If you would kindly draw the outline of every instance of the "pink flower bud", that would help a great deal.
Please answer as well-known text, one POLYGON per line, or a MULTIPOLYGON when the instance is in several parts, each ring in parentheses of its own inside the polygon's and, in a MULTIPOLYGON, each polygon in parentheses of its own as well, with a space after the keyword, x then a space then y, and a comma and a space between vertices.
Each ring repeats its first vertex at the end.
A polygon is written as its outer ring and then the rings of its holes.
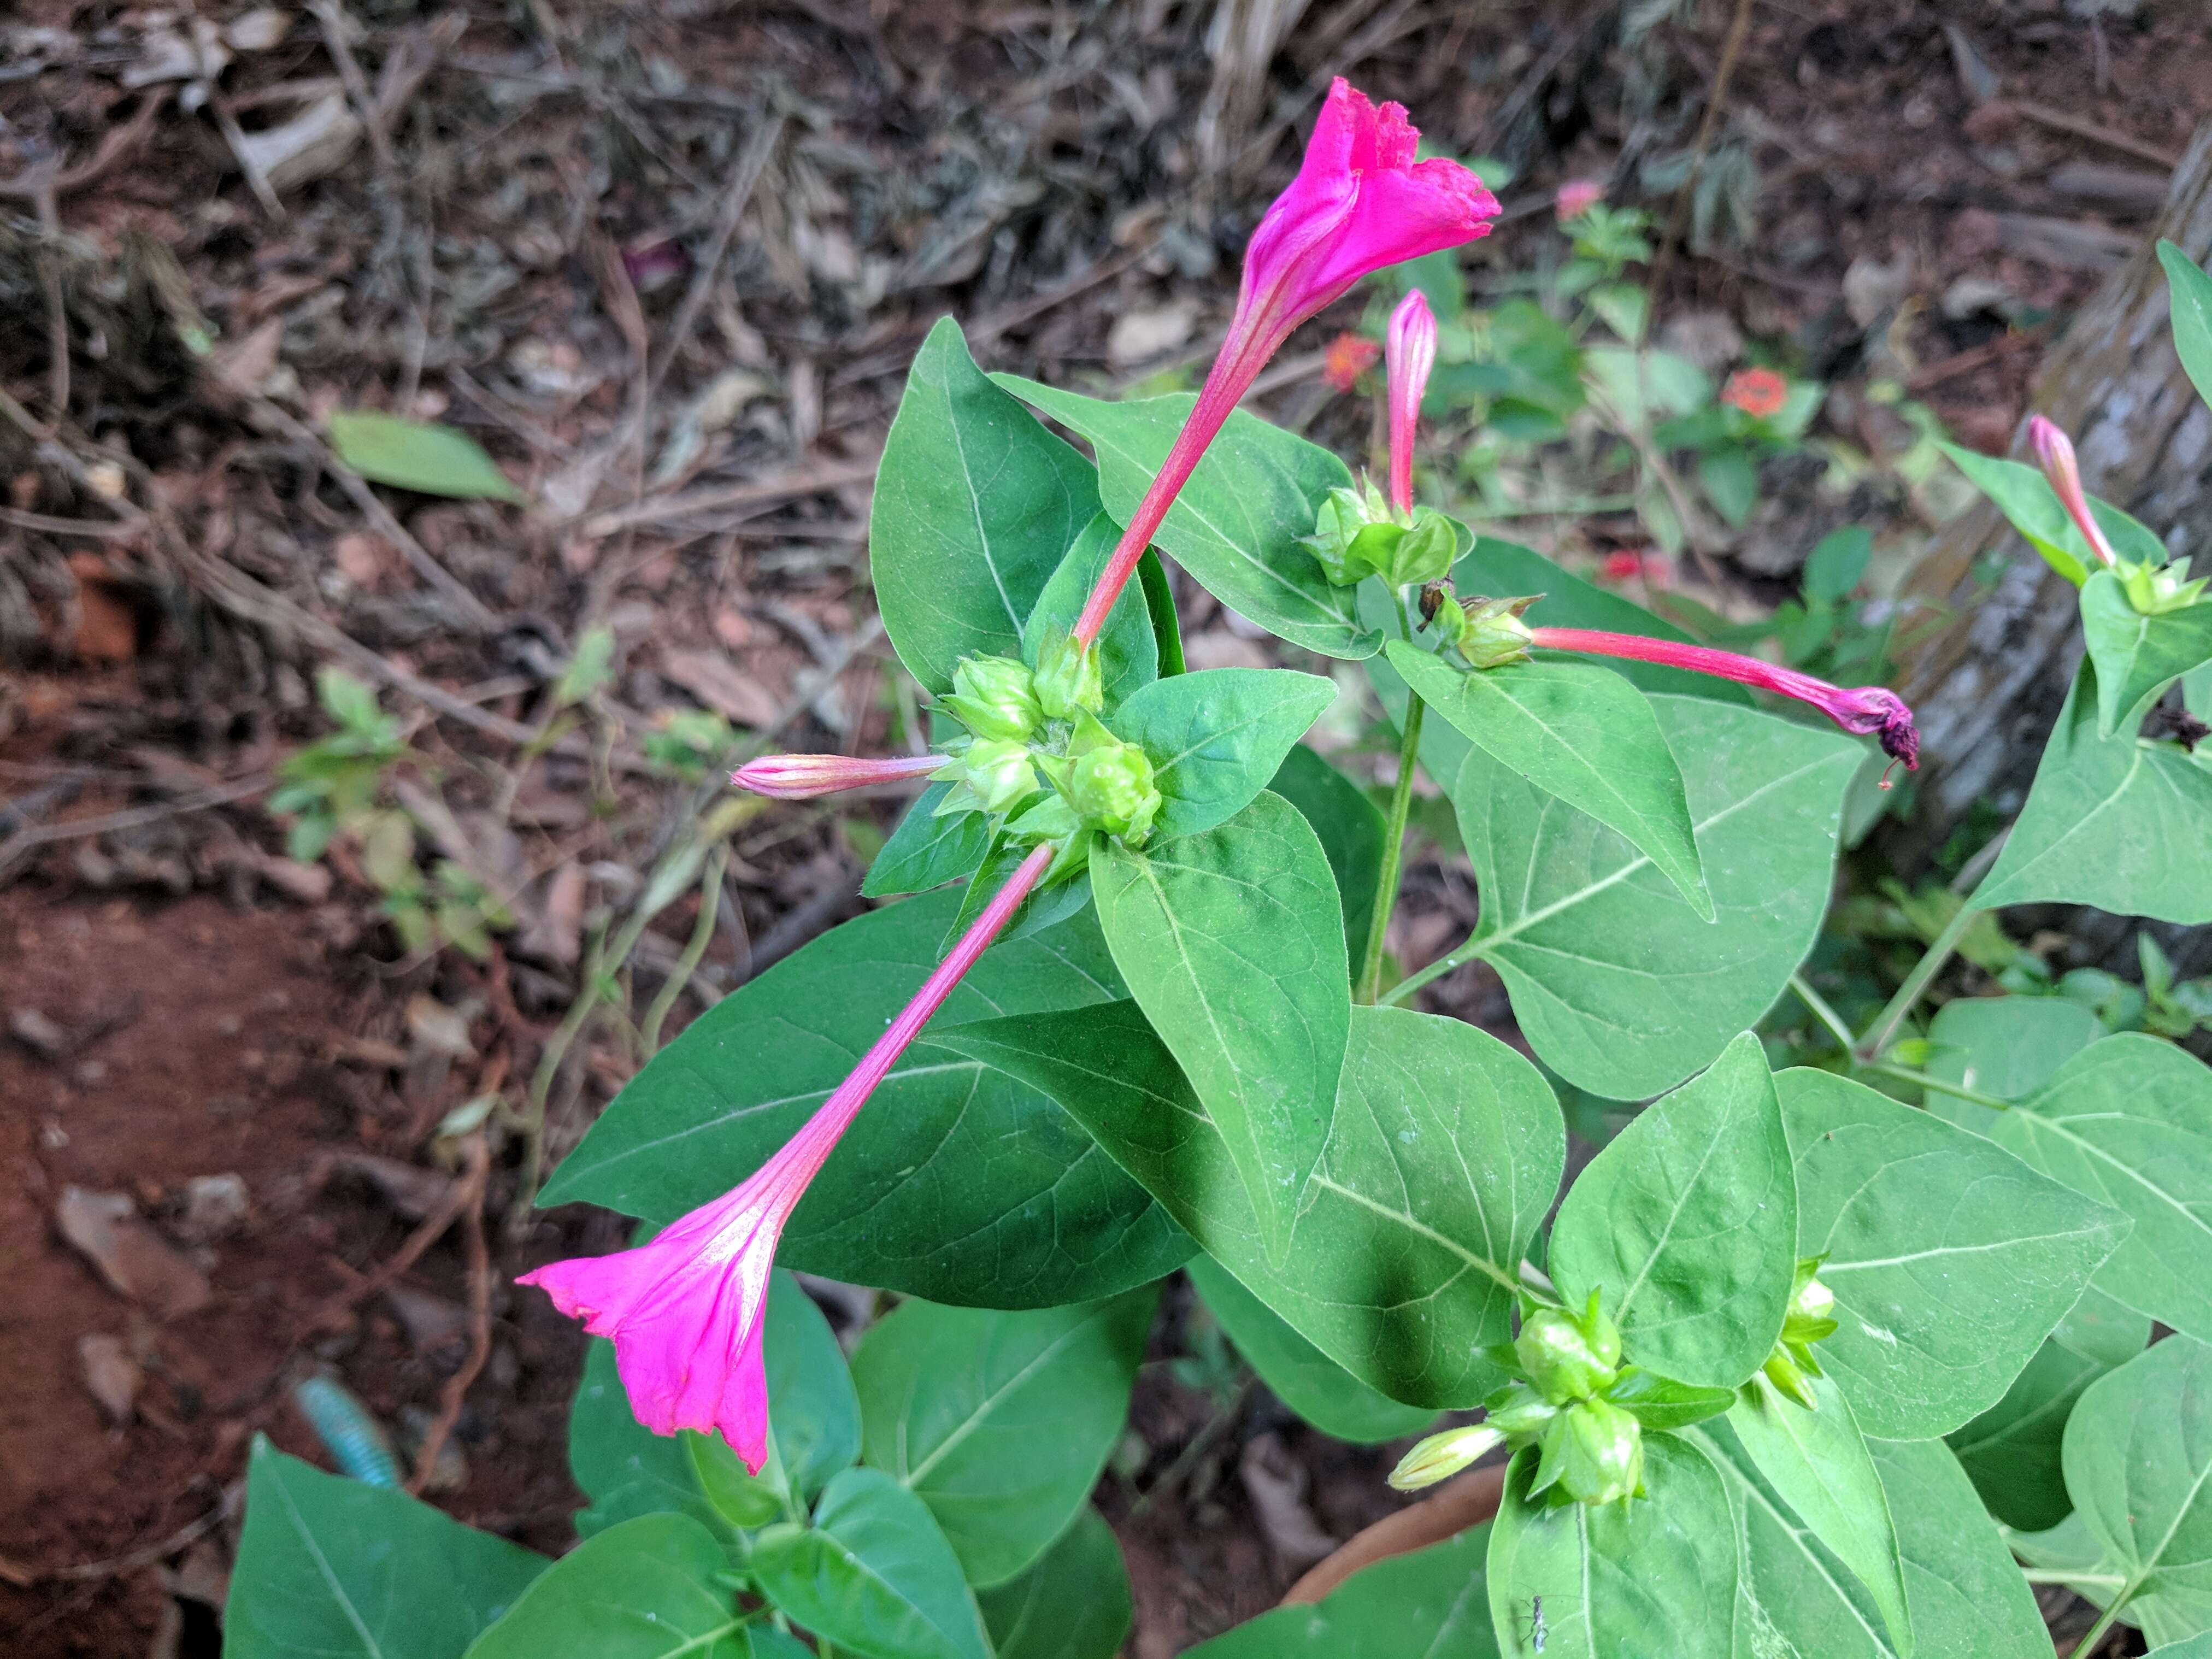
POLYGON ((1601 182, 1590 179, 1577 179, 1566 182, 1560 186, 1555 197, 1555 214, 1559 223, 1565 224, 1579 217, 1602 198, 1604 187, 1601 182))
POLYGON ((2118 563, 2116 552, 2092 513, 2082 483, 2075 453, 2068 435, 2052 422, 2039 415, 2032 417, 2028 423, 2029 441, 2049 483, 2100 561, 2109 568, 2118 563))
POLYGON ((1436 359, 1437 331, 1435 317, 1422 290, 1411 289, 1391 313, 1386 334, 1389 422, 1390 495, 1393 507, 1401 514, 1411 513, 1413 450, 1420 404, 1436 359))
POLYGON ((733 786, 773 799, 803 799, 875 784, 894 783, 924 775, 944 765, 944 757, 935 755, 874 759, 831 755, 784 754, 759 757, 730 775, 733 786))

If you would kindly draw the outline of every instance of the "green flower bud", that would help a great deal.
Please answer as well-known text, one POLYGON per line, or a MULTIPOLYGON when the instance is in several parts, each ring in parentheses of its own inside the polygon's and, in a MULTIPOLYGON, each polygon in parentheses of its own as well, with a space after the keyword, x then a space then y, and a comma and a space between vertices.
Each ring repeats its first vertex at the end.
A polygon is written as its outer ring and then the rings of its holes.
POLYGON ((1041 721, 1042 713, 1030 669, 1018 660, 1003 657, 962 658, 956 666, 952 693, 943 699, 941 706, 979 739, 1022 739, 1034 733, 1041 721))
POLYGON ((1039 763, 1079 817, 1087 827, 1119 837, 1132 846, 1141 845, 1162 803, 1150 760, 1139 745, 1115 738, 1092 714, 1080 714, 1076 732, 1065 757, 1042 757, 1039 763))
POLYGON ((2131 606, 2141 615, 2159 615, 2191 606, 2200 599, 2210 578, 2190 579, 2190 561, 2185 557, 2158 568, 2144 562, 2122 562, 2116 570, 2131 606))
POLYGON ((1559 1407, 1543 1398, 1538 1391, 1524 1384, 1515 1384, 1492 1395, 1486 1411, 1485 1423, 1513 1439, 1521 1440, 1540 1433, 1558 1413, 1559 1407))
POLYGON ((1541 594, 1505 599, 1474 598, 1463 602, 1467 624, 1456 642, 1460 653, 1473 667, 1482 671, 1525 660, 1534 632, 1520 618, 1541 594))
POLYGON ((1787 1397, 1808 1411, 1818 1409, 1818 1401, 1805 1372, 1796 1363, 1790 1349, 1778 1344, 1762 1365, 1762 1374, 1772 1385, 1787 1397))
POLYGON ((1783 1395, 1808 1410, 1817 1410, 1817 1399, 1808 1379, 1823 1375, 1813 1346, 1839 1328, 1832 1315, 1836 1297, 1815 1275, 1824 1256, 1801 1258, 1796 1263, 1791 1296, 1779 1340, 1762 1367, 1763 1374, 1783 1395))
POLYGON ((1081 713, 1096 714, 1103 705, 1103 668, 1096 643, 1087 648, 1079 647, 1071 635, 1055 630, 1048 635, 1039 650, 1035 680, 1036 696, 1045 715, 1055 720, 1072 720, 1081 713))
POLYGON ((981 804, 983 811, 994 814, 1006 811, 1035 792, 1038 787, 1030 752, 1023 744, 1012 738, 979 740, 969 745, 960 756, 963 780, 981 804))
POLYGON ((1412 1448, 1387 1479, 1393 1489, 1409 1492, 1434 1485, 1463 1470, 1502 1443, 1506 1437, 1494 1428, 1485 1425, 1451 1429, 1426 1437, 1412 1448))
POLYGON ((1434 631, 1446 645, 1457 646, 1465 636, 1468 627, 1468 615, 1457 601, 1448 580, 1428 581, 1420 591, 1419 604, 1423 631, 1434 631))
POLYGON ((1617 1327, 1599 1310, 1595 1292, 1581 1316, 1557 1308, 1536 1308, 1526 1315, 1514 1347, 1529 1382, 1544 1399, 1555 1406, 1595 1395, 1613 1380, 1620 1364, 1620 1348, 1617 1327))
POLYGON ((1565 1411, 1546 1436, 1544 1462, 1556 1463, 1558 1481, 1570 1497, 1588 1504, 1599 1505, 1625 1500, 1642 1492, 1644 1460, 1641 1426, 1631 1413, 1604 1401, 1579 1401, 1565 1411))
POLYGON ((1382 492, 1364 477, 1358 486, 1333 488, 1317 514, 1314 532, 1304 538, 1332 586, 1350 586, 1382 568, 1382 562, 1405 531, 1393 514, 1382 492))
POLYGON ((1453 521, 1437 511, 1424 507, 1415 510, 1413 526, 1395 541, 1382 574, 1394 588, 1438 580, 1449 574, 1457 551, 1457 534, 1453 521))

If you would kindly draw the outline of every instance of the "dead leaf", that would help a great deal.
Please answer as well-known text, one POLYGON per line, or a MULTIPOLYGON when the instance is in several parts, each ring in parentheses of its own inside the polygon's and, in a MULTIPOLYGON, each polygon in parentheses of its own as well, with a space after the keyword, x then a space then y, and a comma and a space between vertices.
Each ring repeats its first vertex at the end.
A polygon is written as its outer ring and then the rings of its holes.
POLYGON ((317 1157, 311 1174, 318 1185, 337 1174, 349 1175, 367 1182, 398 1215, 417 1222, 442 1209, 451 1195, 453 1181, 434 1171, 391 1158, 358 1152, 326 1152, 317 1157))
POLYGON ((145 1374, 121 1337, 104 1333, 93 1333, 79 1338, 78 1350, 85 1385, 112 1426, 121 1426, 131 1419, 137 1394, 145 1374))
POLYGON ((443 1004, 424 993, 417 993, 410 998, 406 1008, 406 1022, 410 1038, 419 1048, 460 1060, 472 1060, 477 1054, 468 1035, 468 1018, 459 1012, 443 1004))
POLYGON ((283 331, 283 317, 271 316, 242 337, 220 343, 208 355, 207 368, 216 381, 243 398, 259 394, 267 378, 276 368, 283 331))
POLYGON ((275 7, 258 8, 236 17, 223 27, 223 40, 234 50, 241 52, 269 51, 283 42, 291 28, 291 20, 285 11, 275 7))
POLYGON ((72 1184, 64 1187, 56 1207, 56 1222, 64 1238, 94 1266, 112 1288, 164 1319, 198 1311, 212 1299, 211 1287, 203 1273, 138 1216, 131 1200, 124 1194, 95 1192, 72 1184))
POLYGON ((556 869, 545 882, 542 907, 514 943, 516 953, 564 966, 576 963, 580 953, 580 931, 587 883, 581 866, 572 860, 556 869))
POLYGON ((353 113, 342 90, 333 91, 315 101, 289 121, 244 137, 241 159, 253 163, 272 188, 280 191, 313 181, 336 171, 350 155, 362 137, 362 124, 353 113))
POLYGON ((1199 312, 1195 301, 1179 299, 1162 306, 1126 312, 1117 318, 1109 333, 1106 349, 1110 364, 1124 368, 1181 347, 1190 339, 1199 312))
POLYGON ((12 1037, 48 1061, 59 1061, 74 1048, 69 1032, 39 1009, 24 1006, 12 1012, 8 1026, 12 1037))
POLYGON ((660 672, 668 679, 738 726, 759 728, 773 726, 782 712, 777 701, 763 686, 711 651, 663 650, 660 672))
POLYGON ((165 82, 217 77, 231 61, 232 54, 223 43, 220 29, 211 21, 192 18, 193 37, 188 38, 167 20, 142 37, 138 58, 122 70, 119 79, 125 88, 135 90, 165 82))
POLYGON ((1322 1528, 1304 1500, 1310 1477, 1305 1467, 1292 1455, 1278 1436, 1270 1432, 1258 1435, 1247 1443, 1239 1462, 1239 1477, 1251 1499, 1270 1546, 1287 1565, 1306 1566, 1336 1549, 1339 1541, 1322 1528))
POLYGON ((466 1339, 471 1316, 466 1308, 428 1292, 396 1284, 385 1290, 386 1301, 405 1330, 410 1345, 417 1353, 427 1355, 466 1339))

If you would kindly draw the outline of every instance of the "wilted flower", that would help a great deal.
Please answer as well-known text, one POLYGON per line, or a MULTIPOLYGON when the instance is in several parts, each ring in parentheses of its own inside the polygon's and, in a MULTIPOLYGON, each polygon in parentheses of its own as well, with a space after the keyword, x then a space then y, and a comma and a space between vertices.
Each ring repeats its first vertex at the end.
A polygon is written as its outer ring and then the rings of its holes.
POLYGON ((1320 378, 1339 392, 1352 392, 1360 374, 1371 368, 1382 356, 1382 347, 1371 339, 1347 331, 1336 336, 1325 349, 1320 378))
POLYGON ((1780 413, 1788 400, 1788 383, 1782 375, 1768 368, 1754 368, 1738 371, 1729 376, 1720 394, 1720 400, 1755 418, 1769 418, 1780 413))
POLYGON ((764 757, 749 763, 731 775, 732 784, 752 793, 776 799, 803 799, 870 785, 896 782, 930 773, 944 766, 944 757, 936 755, 872 759, 842 756, 787 754, 764 757))

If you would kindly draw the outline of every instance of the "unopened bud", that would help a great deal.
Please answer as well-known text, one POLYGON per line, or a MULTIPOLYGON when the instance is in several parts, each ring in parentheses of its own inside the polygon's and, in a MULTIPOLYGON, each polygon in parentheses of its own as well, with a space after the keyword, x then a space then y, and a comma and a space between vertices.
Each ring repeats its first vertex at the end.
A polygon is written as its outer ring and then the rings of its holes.
POLYGON ((1762 1365, 1762 1374, 1783 1395, 1807 1410, 1818 1410, 1818 1401, 1807 1376, 1787 1346, 1778 1345, 1762 1365))
POLYGON ((1056 720, 1071 720, 1084 713, 1095 714, 1103 707, 1103 671, 1100 654, 1095 643, 1085 648, 1070 635, 1055 632, 1046 639, 1039 651, 1035 681, 1037 699, 1046 716, 1056 720))
POLYGON ((1413 1491, 1434 1485, 1465 1469, 1504 1442, 1505 1436, 1487 1424, 1446 1431, 1426 1437, 1412 1448, 1388 1477, 1388 1485, 1399 1491, 1413 1491))
POLYGON ((1355 486, 1333 488, 1317 514, 1314 532, 1304 538, 1333 586, 1351 586, 1382 568, 1391 549, 1404 533, 1404 527, 1392 513, 1385 495, 1366 478, 1355 486))
POLYGON ((1038 787, 1030 751, 1021 742, 1010 738, 980 740, 969 744, 960 757, 964 781, 988 813, 998 814, 1008 810, 1035 792, 1038 787))
POLYGON ((938 756, 871 759, 843 756, 784 754, 759 757, 731 774, 732 784, 760 795, 785 799, 809 799, 856 787, 896 782, 937 770, 943 763, 938 756))
POLYGON ((2190 578, 2190 561, 2180 559, 2162 566, 2124 562, 2117 568, 2124 591, 2135 611, 2142 616, 2158 616, 2198 604, 2211 578, 2190 578))
POLYGON ((1547 1436, 1547 1452, 1556 1456, 1559 1482, 1571 1498, 1596 1506, 1624 1500, 1641 1492, 1644 1459, 1641 1426, 1631 1413, 1604 1401, 1579 1401, 1565 1411, 1547 1436))
POLYGON ((1521 617, 1542 595, 1501 599, 1474 598, 1462 602, 1467 623, 1456 642, 1458 650, 1473 668, 1484 671, 1524 661, 1534 634, 1521 617))
POLYGON ((1089 827, 1139 846, 1146 839, 1162 802, 1150 760, 1139 745, 1115 738, 1087 712, 1079 718, 1076 735, 1066 756, 1041 757, 1039 763, 1080 820, 1089 827))
POLYGON ((1558 1413, 1559 1407, 1528 1385, 1514 1385, 1492 1397, 1495 1402, 1486 1410, 1485 1423, 1516 1440, 1540 1433, 1558 1413))
POLYGON ((1018 660, 1003 657, 962 658, 955 668, 953 692, 943 699, 943 708, 980 739, 1022 739, 1032 735, 1042 720, 1039 702, 1030 668, 1018 660))
POLYGON ((1533 1388, 1554 1406, 1594 1395, 1613 1380, 1619 1365, 1620 1349, 1617 1327, 1598 1310, 1595 1295, 1582 1316, 1557 1308, 1538 1308, 1527 1314, 1513 1347, 1533 1388))
POLYGON ((1825 1319, 1831 1316, 1835 1301, 1832 1291, 1816 1277, 1808 1277, 1793 1295, 1790 1311, 1794 1316, 1802 1316, 1815 1319, 1825 1319))
POLYGON ((1382 572, 1394 588, 1439 580, 1449 573, 1459 550, 1455 523, 1443 514, 1425 507, 1414 510, 1413 525, 1389 550, 1388 568, 1382 572))

